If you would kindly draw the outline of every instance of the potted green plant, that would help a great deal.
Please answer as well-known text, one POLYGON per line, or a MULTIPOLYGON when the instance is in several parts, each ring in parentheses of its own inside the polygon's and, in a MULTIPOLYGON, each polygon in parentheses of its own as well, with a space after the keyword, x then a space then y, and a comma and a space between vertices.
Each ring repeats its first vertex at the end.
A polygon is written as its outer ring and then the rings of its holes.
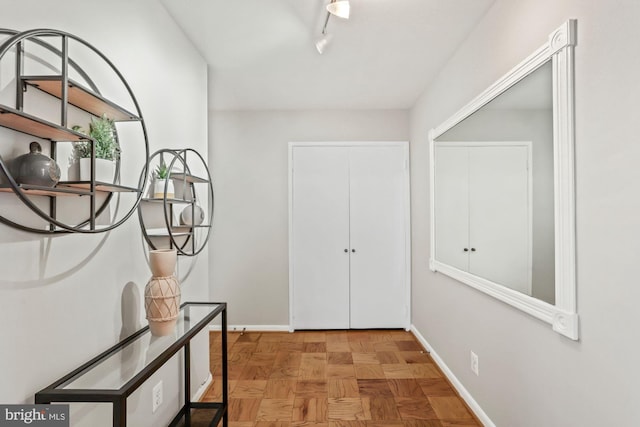
MULTIPOLYGON (((119 158, 121 152, 120 147, 116 138, 114 121, 103 114, 101 117, 92 117, 89 126, 89 131, 87 132, 81 127, 77 125, 72 127, 73 130, 84 134, 90 137, 93 141, 93 145, 95 152, 95 180, 102 182, 115 182, 115 163, 119 158)), ((78 176, 81 181, 88 181, 91 177, 91 157, 92 141, 82 141, 74 143, 73 152, 74 162, 78 164, 79 172, 78 176)))
POLYGON ((166 198, 174 198, 174 188, 172 179, 170 179, 170 170, 164 162, 161 162, 159 166, 158 165, 153 174, 154 184, 153 198, 165 198, 165 188, 166 190, 166 198))

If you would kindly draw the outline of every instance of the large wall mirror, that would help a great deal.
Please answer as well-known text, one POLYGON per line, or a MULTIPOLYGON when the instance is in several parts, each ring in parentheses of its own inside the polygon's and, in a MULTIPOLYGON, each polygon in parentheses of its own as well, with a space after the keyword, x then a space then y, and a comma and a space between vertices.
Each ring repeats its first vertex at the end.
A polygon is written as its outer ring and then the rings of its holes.
POLYGON ((430 132, 431 176, 431 270, 443 273, 516 307, 552 325, 554 330, 572 339, 578 339, 578 318, 576 310, 575 256, 573 77, 573 48, 575 44, 576 20, 570 20, 550 35, 548 42, 444 123, 430 132))

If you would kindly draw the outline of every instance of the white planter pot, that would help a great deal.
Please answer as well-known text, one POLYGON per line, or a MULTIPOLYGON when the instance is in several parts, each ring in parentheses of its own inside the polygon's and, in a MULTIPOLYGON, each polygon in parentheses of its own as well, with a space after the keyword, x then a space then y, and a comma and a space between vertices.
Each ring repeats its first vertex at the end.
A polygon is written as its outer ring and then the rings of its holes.
MULTIPOLYGON (((115 179, 115 175, 116 165, 114 161, 103 159, 95 159, 95 181, 109 183, 114 183, 115 179)), ((78 160, 79 168, 79 181, 91 181, 91 158, 82 158, 78 160)))
POLYGON ((170 180, 162 179, 154 179, 154 184, 153 189, 154 187, 153 196, 155 198, 165 198, 165 185, 166 187, 166 199, 174 199, 174 191, 173 180, 169 179, 170 180))

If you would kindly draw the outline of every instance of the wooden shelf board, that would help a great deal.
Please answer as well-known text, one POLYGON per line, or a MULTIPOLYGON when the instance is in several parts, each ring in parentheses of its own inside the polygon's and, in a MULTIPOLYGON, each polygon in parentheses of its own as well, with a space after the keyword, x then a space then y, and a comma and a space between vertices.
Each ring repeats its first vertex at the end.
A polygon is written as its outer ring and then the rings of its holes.
MULTIPOLYGON (((139 121, 139 117, 78 83, 72 80, 68 80, 68 100, 70 104, 75 106, 96 116, 101 116, 105 114, 111 119, 115 121, 139 121)), ((62 76, 24 76, 23 81, 27 84, 45 92, 59 99, 62 98, 62 76)))
POLYGON ((35 117, 25 113, 0 104, 0 126, 12 129, 36 137, 53 141, 76 141, 87 140, 86 136, 55 124, 35 117))
MULTIPOLYGON (((20 189, 27 195, 40 196, 74 196, 91 195, 91 192, 79 189, 75 189, 62 187, 56 187, 52 188, 39 186, 23 185, 19 185, 20 189)), ((8 186, 0 186, 0 192, 14 192, 13 188, 8 186)))
MULTIPOLYGON (((169 237, 169 231, 165 228, 152 228, 146 230, 148 237, 169 237)), ((192 235, 192 232, 188 231, 181 231, 181 229, 189 230, 189 227, 181 227, 177 226, 172 228, 172 233, 173 237, 188 236, 192 235)))
MULTIPOLYGON (((169 204, 191 204, 192 202, 188 200, 183 199, 167 198, 166 201, 169 204)), ((165 199, 161 198, 143 198, 142 201, 152 203, 163 203, 165 199)))
MULTIPOLYGON (((96 181, 95 186, 95 190, 101 192, 137 192, 141 191, 137 188, 96 181)), ((75 188, 76 189, 90 190, 90 182, 86 181, 66 181, 58 183, 58 186, 63 187, 75 188)))
POLYGON ((206 179, 192 175, 183 173, 171 173, 170 177, 175 180, 182 181, 184 181, 192 183, 208 183, 209 181, 210 180, 206 179))

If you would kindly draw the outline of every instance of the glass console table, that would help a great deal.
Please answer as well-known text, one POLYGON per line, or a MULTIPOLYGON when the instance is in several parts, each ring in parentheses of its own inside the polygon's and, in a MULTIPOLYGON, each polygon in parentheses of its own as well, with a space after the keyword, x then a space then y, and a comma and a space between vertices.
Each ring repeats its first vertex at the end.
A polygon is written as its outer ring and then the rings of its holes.
POLYGON ((182 304, 174 334, 162 337, 154 337, 146 326, 88 362, 37 393, 35 397, 35 404, 86 402, 111 402, 113 407, 113 427, 123 427, 127 426, 127 398, 178 351, 184 348, 184 404, 169 426, 189 426, 193 415, 202 410, 212 414, 209 426, 216 426, 222 419, 223 427, 228 426, 227 363, 227 334, 226 303, 187 302, 182 304), (190 340, 221 314, 222 402, 191 402, 190 381, 190 340))

